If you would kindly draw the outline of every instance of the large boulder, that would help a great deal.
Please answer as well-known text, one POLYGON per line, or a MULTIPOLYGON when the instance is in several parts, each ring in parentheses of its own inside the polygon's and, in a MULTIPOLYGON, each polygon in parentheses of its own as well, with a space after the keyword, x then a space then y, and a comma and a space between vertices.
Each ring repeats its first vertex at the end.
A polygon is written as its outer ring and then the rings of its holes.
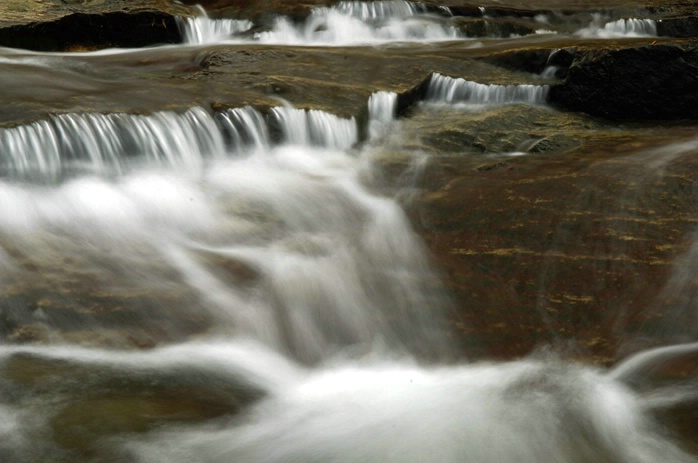
POLYGON ((579 49, 563 83, 552 88, 549 97, 551 102, 569 109, 607 118, 622 119, 681 119, 698 117, 698 94, 694 90, 698 82, 698 41, 677 41, 666 44, 653 42, 638 46, 612 47, 579 49))

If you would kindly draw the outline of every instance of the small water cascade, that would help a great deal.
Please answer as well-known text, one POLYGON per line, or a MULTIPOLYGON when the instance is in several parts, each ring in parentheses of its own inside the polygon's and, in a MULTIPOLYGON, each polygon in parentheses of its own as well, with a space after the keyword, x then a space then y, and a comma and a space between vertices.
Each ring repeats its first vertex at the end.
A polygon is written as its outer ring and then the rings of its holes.
POLYGON ((371 2, 359 1, 340 1, 332 8, 340 12, 360 19, 363 21, 371 21, 391 19, 402 19, 427 12, 426 4, 414 2, 389 0, 387 1, 375 1, 371 2))
POLYGON ((620 19, 616 21, 610 22, 604 25, 604 32, 611 36, 616 36, 614 35, 631 37, 650 36, 657 36, 657 26, 655 20, 645 19, 639 19, 631 18, 629 19, 620 19))
POLYGON ((635 19, 637 18, 621 19, 608 22, 604 22, 601 15, 596 15, 589 26, 577 32, 580 37, 596 38, 651 37, 657 35, 657 28, 656 21, 649 19, 635 19))
POLYGON ((549 85, 489 85, 477 83, 460 78, 453 78, 436 73, 432 77, 427 90, 426 97, 426 102, 439 103, 498 104, 524 103, 529 104, 544 104, 549 90, 549 85))
POLYGON ((142 158, 151 162, 180 166, 190 169, 199 169, 204 158, 223 154, 223 141, 217 125, 209 113, 200 108, 195 108, 180 114, 169 112, 161 112, 148 116, 117 114, 68 114, 55 116, 48 120, 14 128, 0 129, 0 171, 4 177, 55 180, 75 172, 89 172, 103 174, 122 171, 130 159, 142 158))
POLYGON ((254 151, 263 151, 269 149, 271 140, 266 120, 260 112, 249 106, 231 109, 217 114, 216 116, 232 148, 236 152, 241 152, 247 149, 254 151))
POLYGON ((248 31, 253 27, 253 23, 248 20, 226 19, 213 19, 209 18, 205 10, 199 6, 198 11, 199 15, 195 17, 177 18, 178 25, 183 38, 183 42, 187 44, 200 44, 213 43, 229 39, 238 34, 248 31))
POLYGON ((0 175, 6 177, 54 182, 78 174, 91 173, 103 175, 124 174, 132 164, 146 164, 175 167, 197 173, 208 160, 244 152, 268 150, 274 143, 270 131, 270 124, 281 134, 278 142, 304 146, 313 146, 341 150, 347 149, 358 142, 358 127, 354 118, 344 119, 322 111, 281 107, 273 108, 268 118, 252 107, 243 107, 212 114, 201 108, 193 108, 183 113, 161 112, 146 116, 119 114, 64 114, 24 126, 0 130, 0 175))
POLYGON ((369 138, 374 139, 378 138, 388 130, 391 122, 397 117, 397 113, 398 95, 393 92, 379 91, 372 94, 368 101, 369 129, 369 138))
POLYGON ((343 119, 322 111, 312 110, 303 110, 285 106, 273 108, 270 114, 271 119, 277 123, 281 131, 283 142, 295 145, 312 146, 317 146, 341 150, 347 149, 358 142, 358 128, 354 118, 343 119))
POLYGON ((221 20, 212 20, 202 15, 196 18, 183 18, 179 20, 186 43, 209 43, 217 41, 252 42, 286 45, 314 45, 335 46, 380 43, 400 41, 443 41, 463 38, 459 30, 447 22, 450 11, 446 8, 436 9, 440 14, 431 14, 425 4, 398 0, 372 2, 350 1, 341 2, 331 7, 321 7, 313 9, 307 19, 299 24, 287 17, 278 17, 271 30, 256 33, 248 38, 234 38, 235 34, 251 29, 253 25, 247 21, 221 20))

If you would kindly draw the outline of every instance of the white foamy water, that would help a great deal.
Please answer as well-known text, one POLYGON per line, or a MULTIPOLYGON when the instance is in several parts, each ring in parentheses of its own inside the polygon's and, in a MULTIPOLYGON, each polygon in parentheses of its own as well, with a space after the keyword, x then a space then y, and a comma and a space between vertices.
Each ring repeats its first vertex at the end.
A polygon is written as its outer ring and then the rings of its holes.
POLYGON ((255 151, 263 151, 270 148, 271 140, 266 120, 260 112, 249 106, 231 109, 227 111, 219 113, 216 116, 234 151, 239 152, 249 148, 255 151))
MULTIPOLYGON (((76 255, 109 287, 157 293, 173 283, 188 294, 179 309, 172 307, 175 320, 184 311, 201 311, 218 320, 223 333, 251 337, 306 361, 316 361, 328 352, 357 344, 382 343, 409 350, 421 343, 422 335, 407 336, 413 328, 424 332, 438 352, 442 347, 435 330, 441 321, 421 309, 428 305, 438 312, 444 301, 421 245, 412 232, 399 206, 393 200, 370 193, 358 180, 363 170, 371 168, 370 152, 359 153, 348 150, 358 142, 357 122, 321 112, 284 107, 273 108, 267 116, 247 107, 212 115, 198 108, 182 114, 160 113, 151 116, 99 115, 70 115, 38 124, 3 131, 6 181, 0 182, 0 231, 25 258, 43 261, 46 256, 76 255), (53 185, 52 180, 76 160, 92 166, 83 170, 91 175, 74 174, 53 185), (116 254, 92 252, 104 248, 120 248, 116 254), (16 182, 26 177, 39 180, 35 185, 16 182), (128 272, 111 276, 113 268, 129 268, 128 272), (235 280, 239 272, 248 276, 242 282, 235 280), (269 133, 278 130, 277 140, 269 133)), ((1 265, 9 271, 18 263, 6 254, 1 265)))
POLYGON ((368 101, 368 107, 369 119, 370 121, 391 122, 397 115, 397 111, 398 95, 393 92, 380 91, 372 94, 368 101))
MULTIPOLYGON (((43 406, 26 390, 26 383, 40 390, 48 378, 23 376, 18 372, 50 364, 88 379, 82 381, 90 387, 86 397, 111 398, 119 394, 114 378, 156 388, 173 379, 190 388, 189 400, 198 401, 210 385, 230 391, 231 397, 255 396, 242 416, 219 419, 209 424, 181 425, 153 429, 151 433, 91 441, 91 453, 99 458, 119 456, 138 463, 221 462, 325 462, 352 463, 378 461, 392 463, 450 462, 497 463, 504 461, 581 463, 601 461, 611 463, 687 463, 696 461, 672 444, 647 414, 650 401, 599 370, 550 359, 426 368, 410 361, 367 358, 360 361, 338 361, 308 370, 252 342, 235 342, 194 343, 142 352, 114 352, 76 348, 8 347, 0 349, 0 371, 12 378, 6 385, 14 393, 13 404, 31 413, 20 414, 8 404, 0 406, 5 438, 0 445, 0 457, 27 445, 22 433, 35 436, 52 429, 52 414, 75 410, 76 396, 64 391, 72 378, 53 379, 52 388, 63 391, 57 408, 43 406)), ((28 452, 16 453, 15 463, 31 462, 27 455, 48 463, 72 456, 48 441, 28 452)), ((103 419, 135 420, 139 410, 109 408, 96 399, 94 412, 103 419)))
POLYGON ((638 19, 634 18, 624 19, 603 23, 601 16, 597 15, 589 26, 577 32, 576 34, 583 37, 596 38, 651 37, 657 35, 657 26, 655 21, 650 19, 638 19))
POLYGON ((548 85, 490 85, 477 83, 460 78, 453 78, 434 73, 427 89, 426 102, 441 103, 498 104, 525 103, 530 104, 544 104, 549 90, 548 85))
POLYGON ((271 118, 277 121, 282 133, 282 140, 287 143, 295 145, 304 145, 319 146, 341 150, 347 149, 358 142, 358 127, 354 118, 344 119, 322 111, 312 110, 303 110, 290 107, 276 107, 271 110, 271 118))
POLYGON ((389 130, 391 124, 397 116, 398 95, 393 92, 379 91, 372 94, 368 101, 369 131, 369 135, 370 139, 376 139, 389 130))
POLYGON ((394 0, 386 1, 374 1, 370 2, 360 1, 341 1, 334 5, 333 9, 345 14, 356 17, 364 21, 370 21, 390 19, 401 19, 427 12, 426 5, 422 3, 394 0))
POLYGON ((160 112, 145 116, 122 114, 66 114, 23 126, 0 130, 0 173, 7 177, 51 181, 86 173, 105 175, 124 174, 135 164, 167 166, 193 172, 201 170, 208 162, 248 151, 267 151, 274 143, 270 134, 269 123, 282 133, 280 143, 328 148, 339 150, 347 149, 358 142, 358 128, 354 118, 345 119, 317 110, 304 110, 287 107, 272 108, 269 118, 250 106, 212 114, 201 108, 194 108, 183 113, 160 112))
POLYGON ((104 174, 123 171, 130 158, 143 158, 148 161, 160 164, 178 165, 191 170, 199 169, 205 158, 220 156, 224 154, 223 141, 219 129, 210 114, 200 108, 195 108, 182 114, 162 112, 147 116, 119 114, 69 114, 56 116, 51 119, 9 129, 0 129, 0 171, 3 175, 18 178, 38 178, 54 180, 71 171, 104 174))
POLYGON ((205 17, 185 18, 180 20, 183 35, 187 43, 209 43, 218 41, 251 42, 285 45, 313 45, 334 46, 368 44, 407 41, 441 41, 464 38, 457 28, 449 24, 447 16, 451 12, 446 8, 437 9, 440 14, 430 14, 424 4, 397 0, 366 2, 351 1, 341 2, 331 7, 315 8, 303 22, 298 23, 287 17, 278 17, 271 30, 258 32, 247 38, 234 38, 235 34, 251 28, 251 23, 228 20, 212 20, 205 17))
POLYGON ((247 20, 227 19, 213 19, 209 18, 205 10, 200 6, 197 8, 199 16, 193 17, 176 18, 184 43, 191 44, 201 44, 214 43, 228 39, 236 35, 250 30, 254 25, 251 21, 247 20))

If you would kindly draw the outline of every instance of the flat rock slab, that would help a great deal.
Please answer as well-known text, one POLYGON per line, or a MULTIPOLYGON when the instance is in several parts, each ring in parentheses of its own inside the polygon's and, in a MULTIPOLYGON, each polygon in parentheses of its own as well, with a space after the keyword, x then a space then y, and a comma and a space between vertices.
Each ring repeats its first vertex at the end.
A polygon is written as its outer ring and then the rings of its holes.
MULTIPOLYGON (((462 330, 466 351, 475 356, 519 357, 538 346, 552 343, 564 348, 569 339, 576 339, 574 355, 598 363, 613 363, 620 355, 640 348, 637 339, 670 336, 657 342, 677 342, 695 335, 690 310, 686 298, 692 298, 694 280, 681 272, 693 250, 695 198, 692 187, 697 180, 693 126, 689 124, 614 124, 578 114, 558 112, 549 108, 518 105, 476 110, 418 107, 403 123, 403 136, 393 152, 433 152, 419 185, 424 191, 405 205, 418 231, 432 251, 457 299, 452 322, 462 330)), ((395 160, 385 155, 387 170, 396 170, 395 160)))
POLYGON ((467 78, 481 82, 506 84, 536 82, 535 76, 467 58, 469 43, 457 43, 440 46, 365 48, 314 48, 253 45, 237 45, 198 47, 176 47, 99 55, 89 54, 26 56, 26 60, 0 64, 0 97, 8 103, 0 118, 0 124, 11 125, 44 118, 50 114, 73 112, 116 112, 139 113, 167 110, 182 111, 194 106, 218 109, 248 105, 260 107, 278 106, 286 100, 297 107, 320 109, 345 117, 359 117, 365 112, 368 98, 375 90, 406 92, 424 83, 433 72, 467 78), (34 91, 35 87, 43 87, 42 93, 34 91))

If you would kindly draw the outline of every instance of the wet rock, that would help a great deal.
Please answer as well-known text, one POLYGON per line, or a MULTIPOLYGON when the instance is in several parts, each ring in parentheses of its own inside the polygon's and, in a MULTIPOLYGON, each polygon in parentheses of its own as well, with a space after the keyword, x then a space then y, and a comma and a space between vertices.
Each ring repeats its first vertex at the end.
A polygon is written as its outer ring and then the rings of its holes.
POLYGON ((566 108, 608 118, 621 119, 677 119, 698 117, 698 93, 693 91, 698 83, 698 45, 692 41, 683 43, 651 44, 633 47, 588 49, 580 50, 569 68, 564 82, 552 88, 549 95, 550 102, 566 108))
POLYGON ((308 15, 313 7, 327 6, 332 3, 325 0, 306 0, 301 2, 294 0, 184 0, 183 3, 189 5, 201 5, 215 17, 219 16, 222 17, 250 19, 262 23, 271 23, 275 15, 284 15, 296 21, 300 21, 308 15))
POLYGON ((698 17, 692 16, 691 17, 669 18, 661 20, 657 24, 657 34, 660 36, 664 36, 682 38, 689 38, 698 37, 698 17))
POLYGON ((672 261, 686 249, 686 237, 693 228, 695 161, 689 150, 658 171, 653 166, 664 152, 664 144, 694 137, 691 125, 648 123, 619 124, 577 113, 561 112, 542 107, 515 105, 476 110, 420 105, 407 112, 397 151, 434 153, 417 182, 417 192, 404 205, 416 229, 432 252, 456 301, 451 323, 463 333, 459 338, 469 356, 517 357, 544 343, 563 348, 572 335, 576 347, 569 354, 598 363, 611 363, 627 340, 658 330, 674 312, 668 308, 678 302, 655 297, 672 272, 672 261), (513 145, 518 153, 502 152, 513 145))
POLYGON ((266 394, 262 389, 242 377, 181 361, 177 364, 155 368, 126 367, 118 364, 73 361, 42 356, 38 354, 18 352, 3 360, 0 367, 6 387, 15 401, 22 404, 25 397, 39 396, 48 401, 61 397, 48 418, 53 441, 62 451, 69 451, 76 461, 81 461, 80 455, 87 455, 94 451, 101 440, 118 434, 143 432, 165 424, 198 422, 226 415, 234 415, 266 394))
MULTIPOLYGON (((547 66, 551 66, 558 65, 551 61, 551 57, 557 55, 556 50, 552 50, 545 48, 540 49, 518 50, 495 53, 482 58, 483 61, 497 65, 507 69, 526 72, 534 74, 539 74, 543 73, 547 66)), ((571 64, 571 60, 567 65, 571 64)))
POLYGON ((502 37, 521 36, 534 33, 537 28, 533 27, 529 24, 514 20, 470 19, 455 22, 463 33, 468 37, 502 37))
POLYGON ((577 128, 581 124, 573 117, 566 120, 554 116, 548 108, 523 105, 507 105, 483 110, 476 108, 468 109, 431 107, 428 105, 418 108, 408 115, 409 119, 404 122, 416 136, 406 135, 406 142, 428 151, 444 154, 459 154, 478 155, 476 163, 483 162, 482 155, 518 152, 528 152, 538 154, 561 154, 572 150, 580 144, 581 134, 566 134, 562 131, 577 128))
POLYGON ((134 48, 162 44, 181 42, 181 36, 178 29, 175 17, 166 13, 153 11, 132 13, 122 12, 113 12, 102 14, 94 14, 74 13, 53 21, 16 25, 0 29, 0 46, 40 51, 62 51, 74 49, 87 50, 106 48, 134 48))
POLYGON ((561 134, 555 134, 539 139, 535 139, 530 146, 526 148, 527 152, 536 154, 557 153, 571 150, 579 146, 579 142, 568 136, 561 134))

